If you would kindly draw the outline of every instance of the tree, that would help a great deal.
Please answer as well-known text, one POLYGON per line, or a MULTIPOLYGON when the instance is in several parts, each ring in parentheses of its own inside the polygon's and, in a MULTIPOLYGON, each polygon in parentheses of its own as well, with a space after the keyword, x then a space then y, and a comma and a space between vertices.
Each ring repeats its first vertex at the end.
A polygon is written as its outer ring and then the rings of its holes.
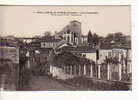
POLYGON ((51 36, 53 34, 49 31, 47 31, 43 33, 44 37, 51 36))
POLYGON ((90 45, 94 45, 95 46, 99 44, 101 38, 102 40, 102 37, 98 36, 96 33, 92 34, 92 33, 89 29, 88 36, 88 42, 90 45))
POLYGON ((118 32, 114 34, 114 40, 115 42, 119 42, 120 43, 125 42, 125 38, 123 37, 126 37, 122 34, 124 33, 118 32))
POLYGON ((87 39, 89 44, 92 44, 92 34, 91 30, 89 30, 88 35, 88 39, 87 39))
POLYGON ((93 43, 97 45, 99 42, 99 37, 95 32, 93 35, 93 43))
POLYGON ((39 35, 35 35, 33 41, 34 42, 35 42, 39 41, 41 37, 39 35))
POLYGON ((114 34, 113 33, 109 33, 105 38, 106 43, 107 42, 111 42, 114 38, 114 34))
POLYGON ((109 44, 112 40, 116 42, 114 43, 123 43, 124 42, 125 44, 126 40, 125 37, 122 32, 117 32, 115 33, 109 33, 105 38, 106 42, 109 42, 109 44))

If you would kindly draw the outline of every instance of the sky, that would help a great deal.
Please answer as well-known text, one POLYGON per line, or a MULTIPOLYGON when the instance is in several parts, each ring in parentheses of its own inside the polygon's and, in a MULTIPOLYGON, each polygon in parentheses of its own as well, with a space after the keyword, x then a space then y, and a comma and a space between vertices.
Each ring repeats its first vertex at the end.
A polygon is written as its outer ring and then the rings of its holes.
POLYGON ((38 35, 42 35, 46 31, 51 31, 53 34, 56 30, 58 32, 71 21, 74 20, 81 22, 82 34, 86 35, 88 32, 90 30, 102 36, 106 36, 108 33, 121 32, 127 35, 131 35, 131 10, 130 6, 0 6, 0 35, 5 36, 9 35, 13 35, 19 37, 32 37, 38 35), (87 12, 87 14, 74 15, 70 14, 67 15, 61 14, 60 15, 56 14, 52 15, 45 12, 52 12, 79 12, 87 12), (88 14, 89 12, 93 14, 88 14))

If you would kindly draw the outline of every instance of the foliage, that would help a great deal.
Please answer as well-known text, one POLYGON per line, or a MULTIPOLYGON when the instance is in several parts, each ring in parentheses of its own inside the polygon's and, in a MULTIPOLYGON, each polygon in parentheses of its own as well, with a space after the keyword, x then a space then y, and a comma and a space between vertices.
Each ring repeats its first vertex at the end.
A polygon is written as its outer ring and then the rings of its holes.
POLYGON ((88 39, 87 39, 89 44, 93 43, 92 42, 92 33, 89 29, 88 35, 88 39))
POLYGON ((119 32, 115 33, 109 33, 105 38, 106 42, 111 42, 112 40, 116 42, 117 43, 121 43, 126 41, 125 36, 124 37, 123 33, 119 32))
POLYGON ((91 34, 93 33, 89 30, 88 35, 88 43, 91 45, 98 45, 101 37, 95 33, 91 34))
POLYGON ((49 31, 45 31, 43 34, 44 37, 47 37, 52 35, 53 34, 49 31))
POLYGON ((116 64, 119 64, 119 61, 117 57, 106 57, 105 61, 103 61, 107 64, 108 63, 116 64))

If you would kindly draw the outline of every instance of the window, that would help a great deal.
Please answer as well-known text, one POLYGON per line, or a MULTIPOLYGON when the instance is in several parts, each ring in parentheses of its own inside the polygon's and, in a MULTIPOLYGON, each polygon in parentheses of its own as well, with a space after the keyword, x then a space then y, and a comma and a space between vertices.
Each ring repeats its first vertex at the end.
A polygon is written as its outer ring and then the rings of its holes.
POLYGON ((108 51, 108 57, 111 57, 112 56, 110 51, 109 53, 108 51))
POLYGON ((43 43, 45 42, 41 43, 41 47, 45 47, 45 43, 43 43))
POLYGON ((68 28, 67 33, 70 33, 70 29, 69 30, 68 28))

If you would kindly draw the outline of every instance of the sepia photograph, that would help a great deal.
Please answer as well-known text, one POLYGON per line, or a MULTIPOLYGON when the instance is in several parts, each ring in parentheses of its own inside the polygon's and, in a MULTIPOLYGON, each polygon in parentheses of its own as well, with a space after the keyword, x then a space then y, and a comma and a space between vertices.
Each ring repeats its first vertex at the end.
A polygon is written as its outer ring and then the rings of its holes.
POLYGON ((88 5, 82 6, 76 5, 68 5, 60 6, 62 5, 55 6, 49 5, 36 5, 21 6, 13 5, 0 5, 0 91, 132 91, 132 60, 131 37, 132 33, 131 16, 131 5, 88 5))

